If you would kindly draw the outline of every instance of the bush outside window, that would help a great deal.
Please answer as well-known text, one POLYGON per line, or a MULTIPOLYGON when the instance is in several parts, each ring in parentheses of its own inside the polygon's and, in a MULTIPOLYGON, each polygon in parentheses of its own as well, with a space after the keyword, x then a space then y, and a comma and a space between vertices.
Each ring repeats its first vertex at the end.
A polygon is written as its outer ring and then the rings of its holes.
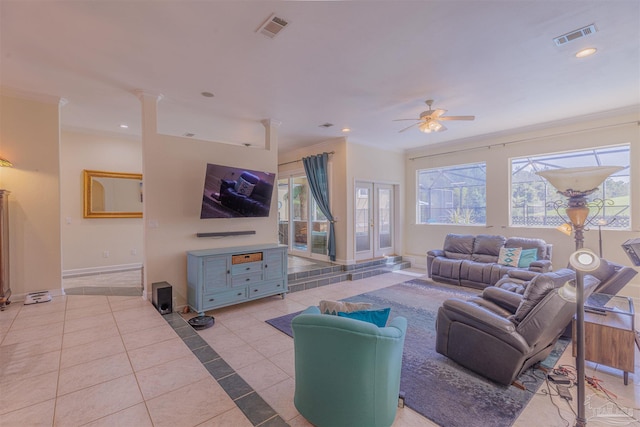
POLYGON ((474 164, 460 165, 440 168, 417 170, 417 222, 421 224, 465 224, 482 225, 486 224, 486 163, 478 163, 474 164))
POLYGON ((630 145, 626 144, 570 152, 554 153, 511 159, 511 226, 525 226, 556 227, 562 225, 565 221, 551 205, 556 201, 566 201, 565 197, 557 193, 556 189, 535 172, 551 169, 587 166, 623 166, 624 169, 607 178, 597 191, 587 197, 591 201, 604 200, 603 208, 596 216, 597 208, 591 208, 591 222, 595 227, 599 224, 612 228, 630 229, 630 145))

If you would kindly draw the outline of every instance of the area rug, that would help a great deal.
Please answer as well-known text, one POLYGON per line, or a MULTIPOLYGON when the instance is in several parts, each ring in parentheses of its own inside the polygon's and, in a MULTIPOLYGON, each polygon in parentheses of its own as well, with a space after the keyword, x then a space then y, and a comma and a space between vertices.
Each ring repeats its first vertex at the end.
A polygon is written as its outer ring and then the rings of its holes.
MULTIPOLYGON (((420 279, 410 281, 345 299, 351 302, 371 302, 374 308, 392 307, 390 318, 402 316, 408 319, 401 376, 401 392, 405 392, 405 404, 409 407, 438 424, 447 427, 494 426, 511 426, 537 390, 544 381, 544 376, 541 371, 527 370, 518 380, 526 386, 527 390, 522 390, 512 386, 501 386, 462 367, 435 351, 436 330, 435 325, 437 310, 445 299, 454 297, 465 299, 477 294, 472 290, 458 287, 436 284, 420 279)), ((291 321, 299 312, 268 320, 269 324, 292 337, 291 321)), ((570 341, 560 339, 543 365, 553 367, 570 341)))

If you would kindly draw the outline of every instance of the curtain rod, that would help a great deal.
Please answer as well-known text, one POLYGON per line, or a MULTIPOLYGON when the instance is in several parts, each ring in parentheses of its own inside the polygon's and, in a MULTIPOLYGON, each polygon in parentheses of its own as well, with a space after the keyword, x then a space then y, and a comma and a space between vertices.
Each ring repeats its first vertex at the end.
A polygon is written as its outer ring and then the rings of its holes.
MULTIPOLYGON (((294 163, 300 162, 303 160, 301 159, 297 159, 299 160, 295 160, 278 164, 278 166, 281 166, 294 163)), ((329 155, 335 154, 335 151, 331 151, 326 154, 331 154, 329 155)))
POLYGON ((517 140, 501 143, 492 144, 484 146, 474 147, 459 150, 455 150, 439 153, 425 155, 409 158, 411 161, 424 158, 428 158, 457 153, 485 149, 490 149, 496 147, 505 147, 509 145, 533 141, 541 139, 562 136, 591 131, 615 127, 633 124, 640 125, 640 121, 631 121, 615 124, 602 126, 579 130, 534 137, 517 140))

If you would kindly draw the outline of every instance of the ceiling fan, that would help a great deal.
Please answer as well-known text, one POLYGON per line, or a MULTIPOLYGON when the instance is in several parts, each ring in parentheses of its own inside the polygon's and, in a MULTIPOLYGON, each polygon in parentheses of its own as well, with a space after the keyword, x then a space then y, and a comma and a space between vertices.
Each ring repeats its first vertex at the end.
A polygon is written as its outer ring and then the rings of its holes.
POLYGON ((454 120, 474 120, 476 116, 442 116, 448 110, 440 109, 433 110, 432 108, 433 100, 426 100, 425 102, 430 109, 422 112, 418 118, 414 119, 396 119, 392 121, 400 121, 411 120, 417 122, 401 130, 398 132, 403 132, 417 125, 419 130, 424 133, 437 132, 441 132, 447 129, 445 126, 440 123, 441 121, 454 120))

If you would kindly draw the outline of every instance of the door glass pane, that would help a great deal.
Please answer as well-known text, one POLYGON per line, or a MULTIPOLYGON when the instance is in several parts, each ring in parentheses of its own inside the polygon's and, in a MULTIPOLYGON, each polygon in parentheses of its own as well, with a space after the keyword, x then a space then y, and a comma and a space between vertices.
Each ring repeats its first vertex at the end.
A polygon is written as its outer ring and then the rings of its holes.
POLYGON ((306 175, 303 177, 297 177, 293 178, 291 191, 293 204, 292 219, 294 227, 294 238, 292 244, 293 249, 301 251, 308 251, 308 198, 308 188, 306 175))
POLYGON ((311 237, 312 253, 326 255, 327 251, 328 225, 328 221, 326 217, 319 208, 315 200, 312 196, 312 230, 311 237))
POLYGON ((289 190, 288 179, 278 179, 278 227, 279 244, 289 245, 288 237, 289 233, 289 190))
POLYGON ((370 242, 370 193, 369 188, 363 187, 357 187, 356 190, 355 204, 356 208, 355 216, 356 252, 367 251, 371 249, 370 242))
POLYGON ((378 191, 378 212, 379 216, 378 219, 379 247, 380 249, 392 247, 391 240, 392 233, 391 202, 391 189, 381 188, 378 191))

